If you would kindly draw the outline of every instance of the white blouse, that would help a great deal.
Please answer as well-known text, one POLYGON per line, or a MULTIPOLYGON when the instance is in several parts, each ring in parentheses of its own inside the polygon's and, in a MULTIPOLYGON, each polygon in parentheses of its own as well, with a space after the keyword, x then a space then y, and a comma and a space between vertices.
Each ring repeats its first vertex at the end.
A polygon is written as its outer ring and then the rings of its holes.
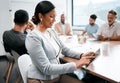
POLYGON ((56 54, 57 56, 60 50, 60 47, 59 46, 49 31, 46 31, 41 33, 49 40, 47 41, 52 41, 50 42, 52 46, 53 46, 56 51, 56 54))

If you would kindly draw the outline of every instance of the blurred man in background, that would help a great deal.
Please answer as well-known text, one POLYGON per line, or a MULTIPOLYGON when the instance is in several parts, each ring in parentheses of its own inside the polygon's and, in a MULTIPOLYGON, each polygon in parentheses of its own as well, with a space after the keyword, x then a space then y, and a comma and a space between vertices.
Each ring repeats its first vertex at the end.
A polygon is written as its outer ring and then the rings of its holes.
POLYGON ((110 10, 108 13, 107 17, 108 21, 108 23, 103 24, 99 29, 97 33, 98 37, 98 39, 103 41, 107 40, 120 41, 120 23, 116 21, 117 15, 117 14, 114 10, 110 10))
POLYGON ((82 34, 83 35, 87 33, 88 36, 93 37, 94 33, 95 35, 99 27, 98 26, 95 22, 96 22, 97 16, 94 14, 92 14, 91 16, 90 14, 89 23, 85 28, 85 29, 82 34))
POLYGON ((59 22, 55 24, 55 28, 56 32, 60 35, 72 35, 72 30, 70 26, 70 24, 65 22, 65 18, 64 14, 61 14, 60 18, 60 22, 59 22))

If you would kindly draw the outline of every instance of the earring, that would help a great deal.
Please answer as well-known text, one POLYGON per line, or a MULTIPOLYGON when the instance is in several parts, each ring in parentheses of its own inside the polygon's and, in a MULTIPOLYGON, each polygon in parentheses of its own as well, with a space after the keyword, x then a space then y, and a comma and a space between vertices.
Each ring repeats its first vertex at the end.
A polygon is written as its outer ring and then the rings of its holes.
POLYGON ((42 25, 42 19, 41 17, 40 22, 42 25))

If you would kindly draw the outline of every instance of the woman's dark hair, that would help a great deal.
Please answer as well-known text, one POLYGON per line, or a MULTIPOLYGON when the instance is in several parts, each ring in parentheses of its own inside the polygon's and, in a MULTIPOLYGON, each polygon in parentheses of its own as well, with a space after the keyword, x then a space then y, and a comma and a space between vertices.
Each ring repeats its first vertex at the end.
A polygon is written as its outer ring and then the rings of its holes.
POLYGON ((38 14, 41 13, 43 15, 44 15, 54 9, 56 7, 49 1, 42 1, 38 3, 35 9, 34 16, 32 18, 33 23, 37 25, 40 21, 38 14))
POLYGON ((14 23, 19 25, 23 25, 29 20, 29 16, 27 12, 28 11, 23 10, 19 9, 21 10, 17 10, 14 15, 14 23))
POLYGON ((91 17, 89 18, 93 18, 92 19, 96 20, 97 16, 94 14, 93 14, 89 16, 91 17))

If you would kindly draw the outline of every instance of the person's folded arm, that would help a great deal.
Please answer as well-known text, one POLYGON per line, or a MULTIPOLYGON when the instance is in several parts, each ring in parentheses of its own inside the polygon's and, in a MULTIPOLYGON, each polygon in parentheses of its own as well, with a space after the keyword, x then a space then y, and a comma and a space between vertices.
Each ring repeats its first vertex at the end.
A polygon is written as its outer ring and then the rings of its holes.
POLYGON ((107 40, 116 41, 120 41, 120 36, 115 36, 111 37, 108 37, 107 40))

